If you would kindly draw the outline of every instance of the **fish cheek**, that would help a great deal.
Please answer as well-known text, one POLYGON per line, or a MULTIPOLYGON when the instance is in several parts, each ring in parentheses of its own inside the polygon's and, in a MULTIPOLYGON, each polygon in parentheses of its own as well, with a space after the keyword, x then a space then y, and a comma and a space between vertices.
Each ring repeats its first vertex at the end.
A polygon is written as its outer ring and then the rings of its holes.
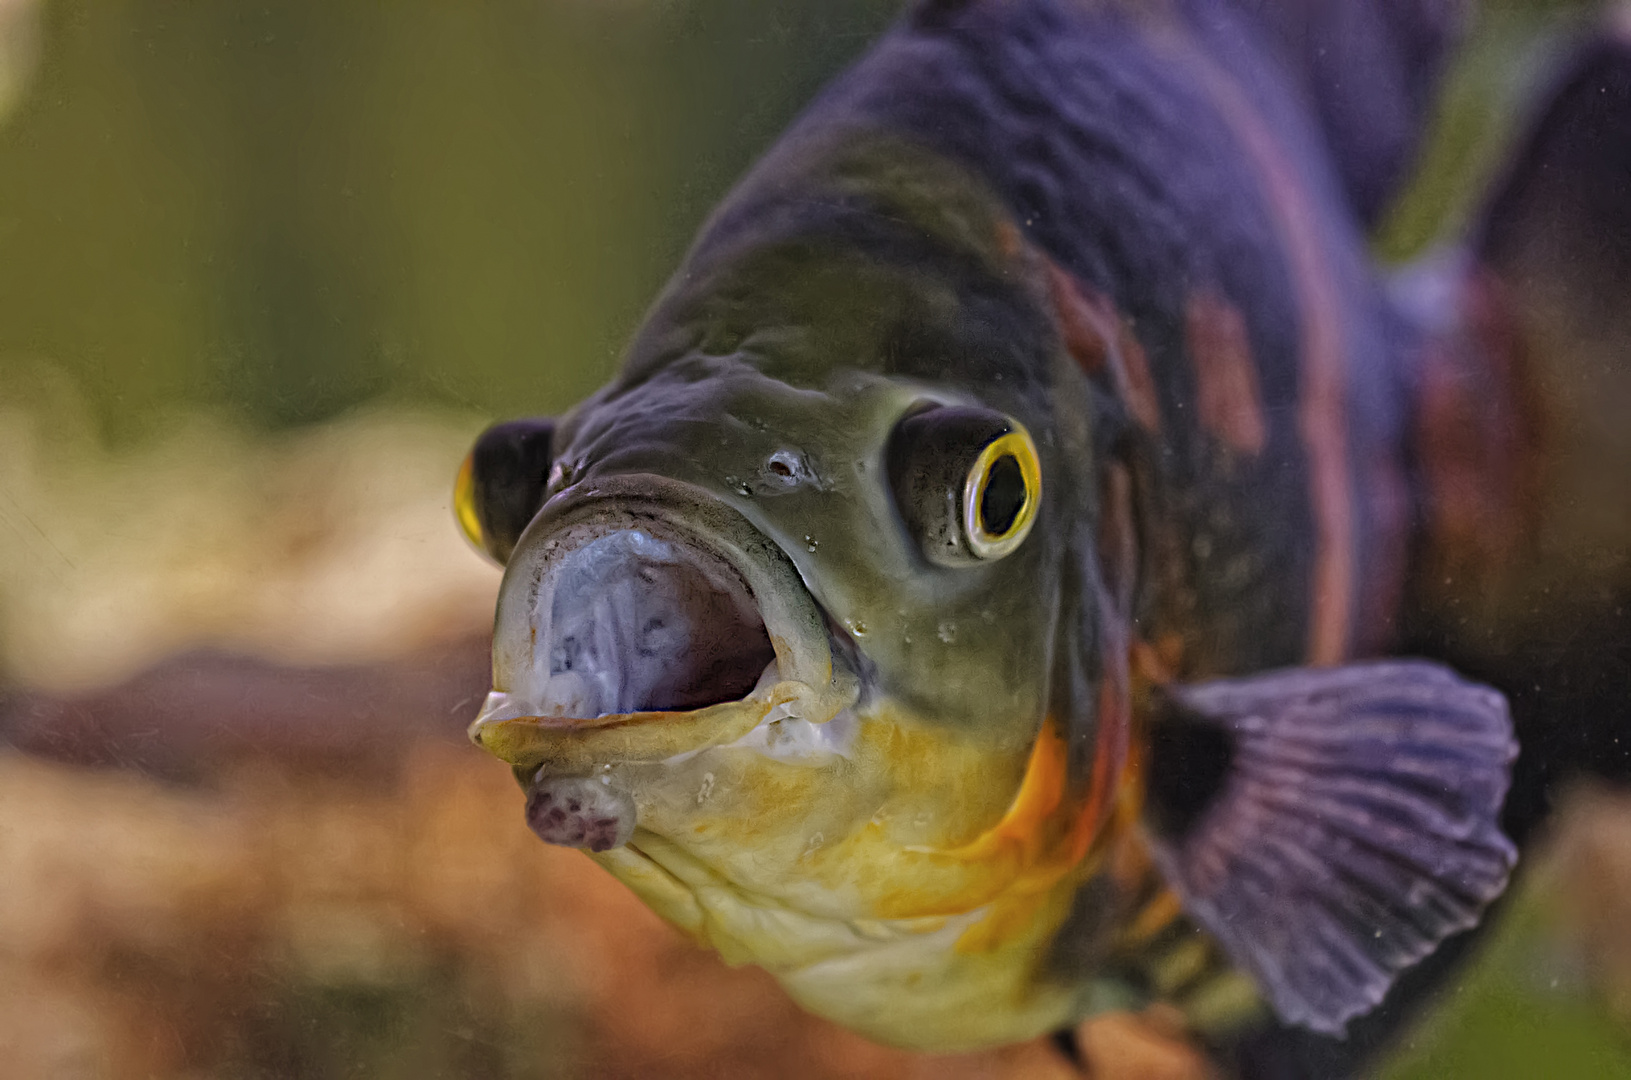
POLYGON ((865 718, 843 757, 835 754, 818 764, 779 761, 747 747, 721 747, 675 764, 618 770, 639 804, 640 828, 674 843, 724 881, 749 894, 774 897, 801 910, 840 918, 907 917, 959 908, 958 896, 984 896, 989 868, 949 854, 991 827, 1007 811, 1025 764, 1025 747, 1010 754, 888 703, 865 718))
POLYGON ((879 796, 844 758, 833 756, 818 764, 786 763, 746 748, 722 746, 682 762, 630 773, 640 810, 640 827, 666 837, 736 884, 770 895, 779 895, 808 872, 808 858, 868 819, 879 796))
POLYGON ((1011 814, 1031 752, 1029 744, 998 745, 967 732, 928 722, 905 710, 894 709, 897 723, 880 727, 857 748, 862 772, 887 778, 886 796, 862 827, 851 835, 845 861, 836 871, 867 901, 869 915, 885 918, 910 918, 966 912, 989 901, 1001 879, 1013 869, 1005 845, 982 845, 980 841, 1011 814))

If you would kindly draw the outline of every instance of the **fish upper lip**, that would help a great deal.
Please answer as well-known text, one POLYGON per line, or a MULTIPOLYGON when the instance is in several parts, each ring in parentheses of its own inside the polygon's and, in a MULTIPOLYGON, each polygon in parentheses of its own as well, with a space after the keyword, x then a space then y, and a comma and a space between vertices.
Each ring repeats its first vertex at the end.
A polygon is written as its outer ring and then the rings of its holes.
POLYGON ((518 541, 501 588, 494 634, 494 689, 468 731, 473 742, 518 768, 555 774, 584 773, 604 765, 657 761, 737 740, 775 713, 824 724, 859 699, 859 678, 836 661, 828 637, 828 620, 784 551, 745 517, 704 489, 656 475, 639 474, 586 482, 552 499, 518 541), (634 526, 701 548, 730 565, 745 581, 774 648, 779 679, 757 687, 744 697, 688 711, 648 711, 580 718, 547 715, 507 688, 508 676, 534 646, 530 629, 533 600, 554 556, 574 550, 583 537, 634 526))

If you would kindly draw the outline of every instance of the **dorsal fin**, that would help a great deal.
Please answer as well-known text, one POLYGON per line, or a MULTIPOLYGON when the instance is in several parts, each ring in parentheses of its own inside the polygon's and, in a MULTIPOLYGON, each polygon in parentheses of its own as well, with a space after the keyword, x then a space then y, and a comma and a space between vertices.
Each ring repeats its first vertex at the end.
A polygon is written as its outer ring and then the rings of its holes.
POLYGON ((1432 111, 1446 59, 1460 38, 1470 4, 1455 0, 1189 0, 1184 4, 1192 19, 1207 23, 1231 16, 1252 26, 1265 47, 1277 57, 1293 84, 1301 90, 1324 135, 1351 206, 1367 227, 1375 224, 1411 173, 1432 111))

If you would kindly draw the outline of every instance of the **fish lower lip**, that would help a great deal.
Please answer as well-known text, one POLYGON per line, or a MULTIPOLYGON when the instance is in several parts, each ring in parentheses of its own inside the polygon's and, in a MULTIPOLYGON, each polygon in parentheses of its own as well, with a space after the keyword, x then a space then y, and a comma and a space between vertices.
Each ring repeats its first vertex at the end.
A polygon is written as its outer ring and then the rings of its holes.
POLYGON ((749 733, 777 709, 823 724, 854 703, 859 691, 855 679, 842 677, 819 689, 796 681, 780 681, 741 700, 722 703, 687 712, 640 712, 587 719, 536 715, 520 711, 503 692, 491 693, 469 736, 478 745, 520 769, 542 769, 550 773, 582 773, 604 764, 660 762, 680 754, 730 743, 749 733))

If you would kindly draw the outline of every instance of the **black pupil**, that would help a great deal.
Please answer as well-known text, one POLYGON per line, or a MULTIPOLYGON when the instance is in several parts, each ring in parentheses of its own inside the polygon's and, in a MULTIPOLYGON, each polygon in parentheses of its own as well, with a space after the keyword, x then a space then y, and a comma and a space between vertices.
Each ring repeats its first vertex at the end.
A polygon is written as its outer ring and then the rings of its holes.
POLYGON ((1005 455, 991 465, 979 506, 979 519, 982 528, 989 536, 999 538, 1011 530, 1025 502, 1026 492, 1024 476, 1017 459, 1012 455, 1005 455))

